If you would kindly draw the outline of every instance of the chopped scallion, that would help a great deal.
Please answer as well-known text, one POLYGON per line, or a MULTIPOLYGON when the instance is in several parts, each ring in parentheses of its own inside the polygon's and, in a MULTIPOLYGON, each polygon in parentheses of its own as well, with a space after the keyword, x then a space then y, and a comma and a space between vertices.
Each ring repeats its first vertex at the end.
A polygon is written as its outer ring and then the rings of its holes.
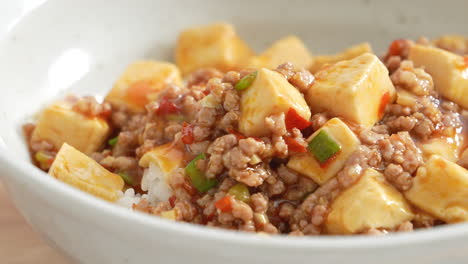
POLYGON ((115 137, 108 140, 108 144, 113 147, 117 144, 118 140, 118 136, 115 137))
POLYGON ((308 145, 308 149, 315 157, 320 163, 324 163, 332 157, 338 152, 340 151, 341 147, 334 139, 332 139, 328 133, 322 129, 312 140, 308 145))
POLYGON ((133 177, 132 176, 125 172, 121 172, 117 174, 124 180, 124 182, 128 185, 133 186, 135 185, 135 181, 133 177))
POLYGON ((247 89, 252 84, 255 79, 257 75, 257 71, 255 71, 245 76, 235 85, 235 89, 239 91, 241 91, 247 89))

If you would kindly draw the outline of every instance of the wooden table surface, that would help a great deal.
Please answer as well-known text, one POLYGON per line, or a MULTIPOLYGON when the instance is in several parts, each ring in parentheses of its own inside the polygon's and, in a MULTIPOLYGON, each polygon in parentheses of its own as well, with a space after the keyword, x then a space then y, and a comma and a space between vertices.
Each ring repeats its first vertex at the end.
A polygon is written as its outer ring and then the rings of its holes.
POLYGON ((0 183, 0 263, 11 264, 27 264, 31 263, 38 264, 71 264, 61 254, 54 249, 50 248, 28 225, 24 219, 19 213, 7 196, 1 182, 0 183))

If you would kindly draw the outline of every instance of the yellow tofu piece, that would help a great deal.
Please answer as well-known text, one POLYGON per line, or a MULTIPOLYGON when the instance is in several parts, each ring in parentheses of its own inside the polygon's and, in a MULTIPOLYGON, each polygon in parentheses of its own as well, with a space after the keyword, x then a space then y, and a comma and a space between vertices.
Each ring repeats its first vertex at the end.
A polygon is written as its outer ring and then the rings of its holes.
POLYGON ((305 153, 299 153, 291 157, 287 165, 287 167, 296 171, 308 177, 309 177, 317 183, 321 185, 336 175, 343 167, 346 161, 349 157, 359 146, 360 142, 356 135, 352 132, 346 124, 338 118, 333 118, 323 125, 324 126, 310 136, 307 140, 309 143, 320 131, 324 131, 337 143, 341 146, 341 150, 329 162, 325 162, 326 166, 321 165, 319 161, 315 158, 313 154, 309 152, 305 153))
POLYGON ((413 185, 405 194, 406 198, 413 204, 419 208, 448 223, 452 223, 464 221, 468 221, 468 171, 462 167, 437 155, 433 155, 424 165, 418 169, 416 176, 413 181, 413 185))
POLYGON ((151 163, 156 164, 162 171, 166 175, 173 171, 173 170, 182 166, 184 155, 182 151, 174 147, 172 143, 168 143, 163 145, 158 146, 149 151, 142 156, 139 161, 139 166, 144 168, 148 168, 151 163))
POLYGON ((433 41, 433 44, 440 48, 454 52, 459 54, 463 54, 468 51, 468 39, 461 35, 445 35, 438 38, 433 41))
POLYGON ((283 77, 280 73, 264 68, 258 70, 257 75, 250 87, 243 91, 240 101, 241 117, 240 115, 239 128, 240 132, 248 136, 265 136, 269 134, 269 130, 265 127, 265 118, 271 115, 283 112, 287 112, 290 108, 294 108, 300 116, 309 121, 311 115, 310 110, 302 94, 283 77))
POLYGON ((419 45, 415 45, 410 48, 409 56, 409 60, 412 60, 416 67, 424 67, 425 71, 429 73, 432 77, 435 85, 435 90, 448 99, 453 101, 465 108, 468 108, 468 63, 464 61, 463 57, 447 51, 434 47, 419 45))
POLYGON ((395 89, 389 77, 387 69, 375 54, 366 53, 351 60, 342 61, 323 69, 316 73, 314 85, 307 92, 306 99, 313 113, 322 112, 327 112, 366 127, 371 127, 380 119, 383 114, 385 103, 390 103, 394 101, 395 97, 395 89))
POLYGON ((206 68, 210 67, 225 71, 240 69, 246 65, 254 53, 242 39, 237 34, 233 26, 225 23, 216 23, 187 29, 180 34, 177 43, 175 54, 176 63, 181 70, 184 76, 200 68, 206 68))
POLYGON ((403 222, 412 220, 414 215, 409 205, 401 193, 388 183, 383 175, 373 169, 367 169, 357 183, 345 190, 332 202, 328 216, 325 223, 325 229, 328 234, 343 235, 355 234, 373 228, 378 228, 393 229, 403 222))
POLYGON ((281 39, 272 44, 269 48, 259 55, 255 57, 253 57, 249 64, 248 68, 265 68, 274 69, 281 64, 286 62, 290 62, 298 69, 304 68, 307 69, 312 65, 313 59, 311 54, 305 45, 297 36, 292 35, 281 39))
POLYGON ((173 64, 165 62, 151 61, 138 61, 128 66, 127 68, 114 85, 112 89, 104 99, 114 105, 123 106, 134 112, 142 112, 145 110, 144 106, 157 96, 158 92, 162 90, 168 83, 172 83, 176 85, 182 85, 181 75, 179 69, 173 64))
POLYGON ((458 159, 458 154, 460 150, 457 141, 453 138, 443 137, 435 138, 423 143, 418 143, 418 147, 421 149, 424 159, 427 160, 433 155, 438 155, 452 162, 456 162, 458 159))
POLYGON ((323 55, 314 57, 314 62, 310 68, 310 72, 314 73, 320 70, 324 66, 328 64, 333 64, 340 61, 345 60, 349 60, 361 55, 365 53, 373 53, 372 49, 369 43, 365 42, 366 43, 361 43, 353 46, 337 54, 331 55, 323 55))
POLYGON ((104 120, 100 118, 90 118, 79 113, 73 110, 71 102, 63 101, 59 101, 49 106, 42 111, 32 135, 32 140, 35 141, 45 140, 53 144, 57 150, 61 148, 63 143, 67 143, 85 154, 90 154, 98 150, 104 143, 110 132, 109 124, 104 120))
POLYGON ((49 174, 57 179, 100 198, 110 201, 116 201, 119 197, 119 192, 124 188, 124 181, 120 176, 110 172, 92 159, 71 146, 65 143, 61 148, 56 157, 49 171, 49 174))

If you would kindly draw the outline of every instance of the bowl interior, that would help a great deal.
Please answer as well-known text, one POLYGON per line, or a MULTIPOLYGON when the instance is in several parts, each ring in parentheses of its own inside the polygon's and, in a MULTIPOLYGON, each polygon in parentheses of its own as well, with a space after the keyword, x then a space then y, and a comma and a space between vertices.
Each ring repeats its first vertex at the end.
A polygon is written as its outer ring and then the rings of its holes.
POLYGON ((0 157, 6 155, 25 163, 30 161, 21 132, 21 125, 45 104, 68 93, 103 95, 110 89, 114 81, 128 64, 139 59, 173 60, 173 49, 179 32, 186 27, 218 21, 225 21, 233 23, 242 37, 258 52, 280 37, 291 34, 297 35, 304 40, 313 54, 336 52, 352 44, 368 40, 380 54, 392 39, 404 37, 435 36, 446 33, 468 34, 468 28, 465 23, 468 2, 452 1, 450 7, 442 1, 406 1, 402 0, 386 1, 348 1, 344 0, 322 1, 277 0, 261 1, 192 1, 188 0, 168 1, 111 1, 101 1, 85 0, 81 1, 63 0, 52 1, 36 0, 11 3, 0 13, 1 18, 7 20, 0 28, 0 76, 1 81, 0 112, 0 157))

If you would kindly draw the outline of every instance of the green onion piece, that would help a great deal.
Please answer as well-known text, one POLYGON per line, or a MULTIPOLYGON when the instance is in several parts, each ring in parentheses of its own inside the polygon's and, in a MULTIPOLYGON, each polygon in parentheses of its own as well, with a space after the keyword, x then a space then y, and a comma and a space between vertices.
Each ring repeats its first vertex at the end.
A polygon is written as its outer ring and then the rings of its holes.
POLYGON ((229 189, 228 193, 235 197, 236 199, 240 201, 247 202, 250 200, 250 193, 248 188, 246 185, 239 183, 229 189))
POLYGON ((183 115, 173 114, 168 114, 165 116, 167 120, 172 121, 185 121, 185 117, 183 115))
POLYGON ((257 75, 257 71, 255 71, 245 76, 235 85, 235 89, 239 91, 241 91, 247 89, 252 84, 255 79, 257 75))
POLYGON ((316 158, 321 164, 325 162, 332 157, 341 150, 341 146, 329 136, 329 134, 322 129, 312 140, 308 145, 308 149, 316 158))
POLYGON ((127 185, 134 186, 135 184, 134 178, 125 172, 121 172, 117 174, 120 176, 121 176, 121 177, 127 185))
POLYGON ((208 179, 203 172, 198 169, 197 165, 197 161, 202 159, 206 159, 205 153, 201 153, 190 162, 185 168, 186 175, 190 178, 191 181, 193 186, 201 193, 203 193, 216 186, 218 183, 216 179, 208 179))
POLYGON ((52 157, 46 153, 42 151, 37 151, 39 152, 36 152, 34 156, 37 162, 42 163, 40 164, 45 164, 50 161, 51 158, 52 160, 52 157))
POLYGON ((115 137, 108 140, 108 144, 113 147, 114 146, 117 144, 118 140, 118 136, 115 137))

